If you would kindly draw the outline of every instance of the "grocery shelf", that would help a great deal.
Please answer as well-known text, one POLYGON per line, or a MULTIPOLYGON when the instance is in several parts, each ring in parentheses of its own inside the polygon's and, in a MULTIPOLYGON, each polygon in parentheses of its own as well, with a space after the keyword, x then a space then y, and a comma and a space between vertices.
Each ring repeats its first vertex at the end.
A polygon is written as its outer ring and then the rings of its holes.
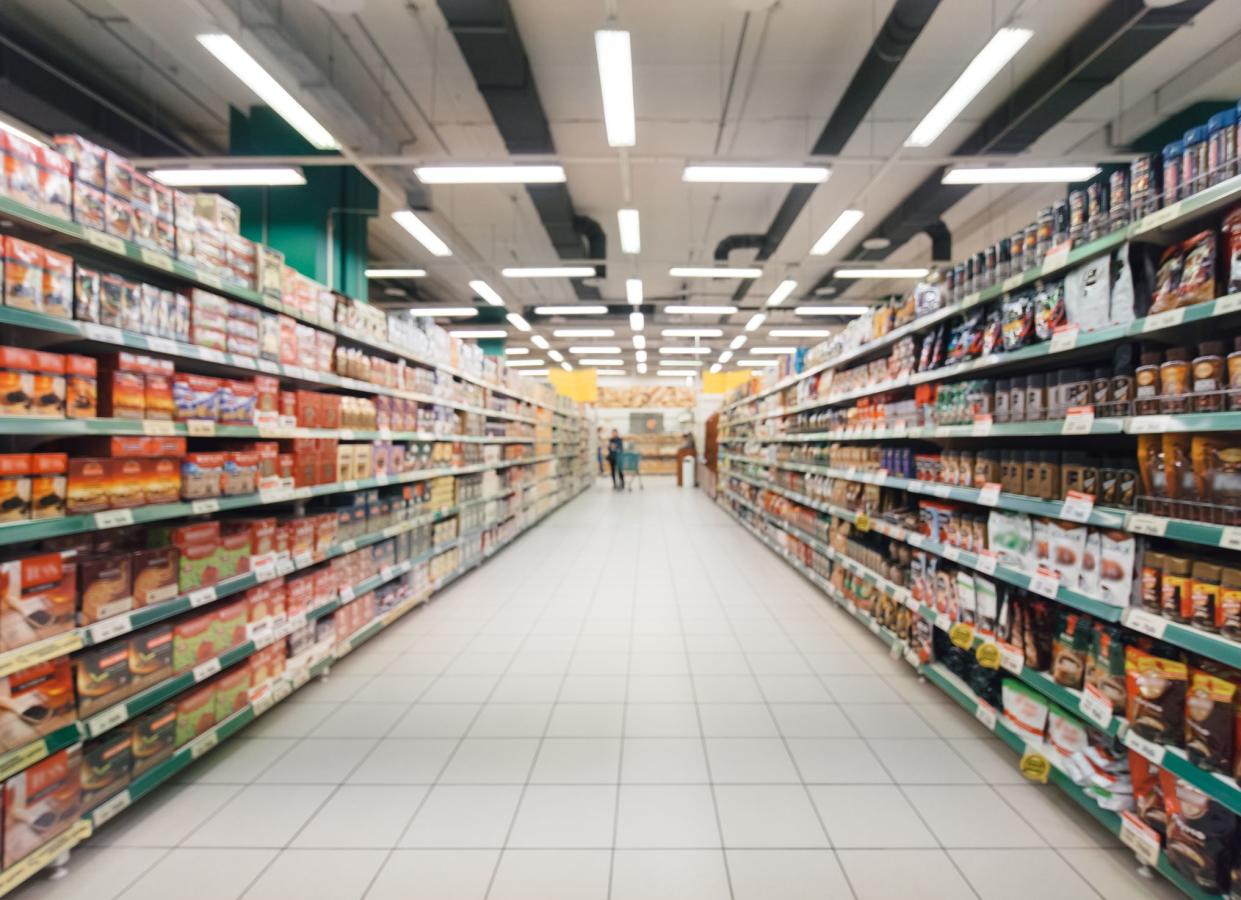
POLYGON ((86 419, 21 416, 0 416, 0 435, 69 436, 204 436, 204 425, 212 437, 276 439, 308 438, 350 440, 430 441, 490 444, 520 443, 533 445, 535 437, 473 435, 384 429, 316 428, 273 425, 227 425, 197 420, 193 426, 183 421, 111 418, 103 417, 86 419))
POLYGON ((47 735, 18 748, 13 749, 0 755, 0 780, 6 779, 12 775, 27 768, 54 753, 76 743, 81 739, 76 722, 65 726, 47 735))

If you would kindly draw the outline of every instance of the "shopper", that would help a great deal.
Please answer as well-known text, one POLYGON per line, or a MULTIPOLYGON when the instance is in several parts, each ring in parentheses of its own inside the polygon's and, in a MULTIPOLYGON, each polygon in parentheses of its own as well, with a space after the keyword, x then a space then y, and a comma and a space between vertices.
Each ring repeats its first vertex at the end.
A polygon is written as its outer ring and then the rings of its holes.
POLYGON ((613 428, 608 444, 608 452, 607 457, 611 472, 612 480, 614 489, 623 489, 625 485, 622 464, 623 442, 617 430, 613 428))
POLYGON ((596 451, 598 470, 600 478, 605 474, 604 461, 604 443, 603 429, 598 426, 596 437, 596 451))

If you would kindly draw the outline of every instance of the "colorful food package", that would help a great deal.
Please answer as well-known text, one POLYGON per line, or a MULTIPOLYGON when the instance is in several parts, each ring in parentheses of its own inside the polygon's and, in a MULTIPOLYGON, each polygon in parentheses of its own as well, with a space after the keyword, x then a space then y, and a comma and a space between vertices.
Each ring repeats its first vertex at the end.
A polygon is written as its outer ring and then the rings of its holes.
POLYGON ((1237 853, 1236 839, 1237 817, 1227 808, 1190 784, 1161 769, 1160 776, 1167 817, 1166 851, 1169 863, 1203 892, 1219 895, 1227 889, 1229 873, 1237 853))
POLYGON ((69 827, 77 820, 82 812, 80 778, 80 750, 76 746, 62 750, 10 777, 4 784, 4 866, 8 868, 69 827))
POLYGON ((205 611, 176 622, 173 627, 173 672, 182 672, 215 657, 225 648, 217 646, 215 642, 218 632, 215 626, 215 617, 213 612, 205 611))
POLYGON ((1004 678, 1002 685, 1002 698, 1004 720, 1012 726, 1017 733, 1036 741, 1041 741, 1046 729, 1049 712, 1049 701, 1030 687, 1014 679, 1004 678))
POLYGON ((77 591, 77 567, 68 554, 53 552, 0 563, 0 600, 3 604, 0 614, 0 646, 8 650, 63 633, 74 626, 77 591))
POLYGON ((42 662, 18 671, 0 679, 0 750, 5 751, 24 746, 37 739, 72 724, 75 718, 72 665, 66 656, 54 660, 42 662))
POLYGON ((155 624, 147 627, 131 636, 128 642, 129 653, 128 659, 133 690, 143 690, 168 678, 174 673, 173 663, 174 645, 173 625, 169 624, 155 624))
POLYGON ((1159 743, 1180 746, 1184 739, 1185 702, 1188 684, 1188 670, 1184 662, 1158 655, 1131 645, 1125 648, 1126 664, 1127 701, 1126 716, 1132 729, 1143 738, 1159 743))
POLYGON ((249 691, 253 684, 251 669, 244 664, 231 669, 217 678, 217 689, 215 699, 215 717, 217 721, 222 721, 245 707, 249 701, 249 691))
POLYGON ((1177 308, 1181 305, 1179 291, 1184 263, 1184 253, 1181 245, 1173 245, 1165 250, 1160 259, 1156 273, 1149 314, 1152 315, 1177 308))
POLYGON ((1083 682, 1092 635, 1089 618, 1062 607, 1057 611, 1057 628, 1052 650, 1052 662, 1051 673, 1054 680, 1059 684, 1073 688, 1080 688, 1083 682))
POLYGON ((82 746, 80 777, 83 809, 90 809, 113 796, 128 785, 131 777, 133 764, 131 733, 130 728, 117 728, 87 742, 82 746))
POLYGON ((177 596, 179 590, 177 577, 178 561, 178 549, 172 546, 164 546, 136 551, 132 554, 133 576, 133 594, 135 607, 139 608, 167 601, 177 596))
POLYGON ((1159 776, 1161 769, 1139 754, 1133 751, 1127 751, 1128 760, 1134 792, 1135 810, 1139 818, 1161 836, 1166 835, 1167 825, 1167 816, 1162 787, 1159 776))
POLYGON ((166 702, 138 716, 133 722, 131 735, 133 763, 133 776, 136 777, 169 757, 175 749, 176 739, 177 705, 173 702, 166 702))
POLYGON ((1092 686, 1112 702, 1113 711, 1118 714, 1124 712, 1126 700, 1125 659, 1124 631, 1117 626, 1095 621, 1091 630, 1091 644, 1086 666, 1085 684, 1092 686))
POLYGON ((44 249, 38 246, 7 235, 3 238, 4 284, 3 300, 5 305, 34 312, 43 312, 44 266, 44 249))
POLYGON ((175 743, 178 748, 216 725, 215 708, 215 699, 216 685, 214 681, 209 681, 181 695, 177 698, 177 713, 175 743))
POLYGON ((44 249, 43 261, 42 313, 70 320, 73 316, 74 280, 74 263, 71 256, 44 249))
POLYGON ((1206 230, 1186 240, 1182 245, 1184 256, 1178 291, 1178 306, 1187 306, 1202 302, 1213 300, 1216 295, 1215 277, 1216 255, 1216 238, 1213 231, 1206 230))
POLYGON ((1226 282, 1225 292, 1229 294, 1241 291, 1241 205, 1229 212, 1223 223, 1222 236, 1225 254, 1224 271, 1226 282))
POLYGON ((132 561, 129 553, 82 553, 77 558, 80 595, 79 623, 85 625, 133 610, 132 571, 132 561))
POLYGON ((1227 774, 1231 773, 1234 758, 1238 715, 1238 697, 1237 684, 1227 678, 1192 667, 1189 673, 1185 712, 1185 747, 1190 760, 1202 768, 1227 774))
POLYGON ((85 649, 74 657, 77 694, 78 712, 81 717, 87 717, 118 702, 133 693, 129 642, 126 638, 85 649))
POLYGON ((1106 602, 1119 607, 1128 607, 1132 591, 1134 576, 1134 563, 1136 555, 1136 542, 1132 534, 1122 531, 1105 531, 1099 534, 1099 549, 1098 596, 1106 602))
POLYGON ((206 521, 170 528, 167 533, 167 541, 178 549, 178 584, 181 593, 216 584, 221 579, 217 557, 220 547, 220 523, 216 521, 206 521))

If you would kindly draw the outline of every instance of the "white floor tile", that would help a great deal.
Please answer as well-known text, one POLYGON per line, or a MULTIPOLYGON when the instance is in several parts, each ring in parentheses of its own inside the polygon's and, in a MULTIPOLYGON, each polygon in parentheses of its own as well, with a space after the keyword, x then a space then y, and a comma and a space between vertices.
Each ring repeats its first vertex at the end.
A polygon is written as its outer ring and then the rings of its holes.
POLYGON ((546 733, 548 737, 570 738, 581 737, 621 737, 625 712, 623 704, 587 703, 566 703, 562 702, 555 705, 546 733))
POLYGON ((787 738, 833 738, 856 737, 857 733, 838 705, 827 703, 802 703, 771 703, 770 710, 775 719, 780 733, 787 738))
POLYGON ((707 737, 778 737, 778 730, 766 704, 758 703, 713 703, 700 706, 699 713, 701 717, 703 734, 707 737))
POLYGON ((244 895, 244 900, 285 900, 291 896, 301 900, 361 900, 386 857, 386 852, 379 850, 348 850, 338 849, 330 852, 318 850, 286 850, 280 853, 248 891, 244 895))
POLYGON ((430 784, 435 782, 458 744, 457 740, 449 738, 387 738, 377 741, 371 751, 353 770, 348 779, 349 784, 397 785, 404 784, 430 784))
POLYGON ((334 848, 358 849, 367 848, 392 848, 414 816, 428 789, 423 786, 378 786, 346 785, 339 788, 303 827, 291 844, 294 848, 330 850, 334 848))
POLYGON ((481 708, 481 704, 434 704, 418 703, 408 709, 393 727, 387 736, 401 738, 459 738, 464 736, 481 708))
POLYGON ((810 794, 823 822, 833 847, 862 849, 899 848, 934 848, 939 846, 933 835, 922 822, 917 813, 897 787, 884 785, 821 785, 810 787, 810 794))
POLYGON ((911 785, 904 788, 906 795, 917 809, 944 847, 970 849, 1043 847, 1047 844, 1021 817, 1005 804, 993 788, 984 786, 937 786, 911 785))
POLYGON ((623 703, 626 698, 627 682, 624 676, 595 676, 569 675, 564 680, 559 692, 558 700, 562 703, 623 703))
POLYGON ((100 845, 93 842, 79 847, 72 851, 70 877, 54 880, 45 875, 37 875, 23 886, 20 893, 12 896, 27 900, 82 900, 83 885, 89 885, 89 889, 97 898, 114 898, 129 885, 138 879, 168 852, 162 848, 136 848, 100 845))
POLYGON ((561 677, 553 675, 510 675, 501 678, 490 698, 490 703, 550 703, 555 700, 561 685, 561 677))
POLYGON ((383 865, 372 886, 365 896, 367 900, 484 900, 500 850, 412 850, 402 849, 394 852, 383 865))
POLYGON ((471 738, 501 738, 542 737, 553 706, 549 703, 537 703, 527 704, 507 703, 501 704, 489 703, 481 709, 468 733, 471 738))
POLYGON ((723 853, 717 850, 617 850, 614 858, 610 900, 730 900, 731 895, 723 853))
POLYGON ((857 900, 891 900, 904 897, 916 897, 920 900, 959 900, 970 897, 973 892, 948 855, 942 850, 883 849, 879 850, 842 850, 836 852, 857 900))
POLYGON ((769 785, 717 785, 714 789, 725 846, 732 848, 811 848, 828 846, 827 838, 803 786, 769 785))
POLYGON ((119 896, 125 900, 168 900, 171 896, 183 900, 232 900, 240 897, 247 887, 276 855, 276 850, 246 849, 181 849, 171 851, 119 896))
POLYGON ((628 784, 651 784, 662 783, 685 784, 705 784, 710 782, 702 740, 698 738, 628 738, 624 741, 622 781, 628 784))
POLYGON ((633 704, 651 703, 658 704, 681 704, 694 702, 693 681, 687 676, 630 676, 628 682, 628 703, 633 704))
POLYGON ((433 788, 407 830, 399 841, 399 846, 406 848, 463 848, 486 849, 503 847, 522 791, 519 786, 474 786, 440 785, 433 788))
POLYGON ((909 706, 899 703, 841 703, 842 710, 860 734, 866 738, 931 738, 936 737, 934 730, 909 706))
POLYGON ((461 742, 440 778, 443 784, 525 784, 539 743, 538 739, 499 739, 467 738, 461 742))
POLYGON ((1052 848, 1115 848, 1121 846, 1117 837, 1093 819, 1082 815, 1075 801, 1054 786, 1028 784, 996 786, 995 790, 1026 822, 1030 824, 1052 848))
POLYGON ((529 785, 523 795, 507 846, 518 848, 610 848, 613 844, 613 830, 615 818, 616 786, 548 785, 529 785))
POLYGON ((1139 874, 1132 851, 1125 849, 1061 849, 1058 854, 1077 872, 1086 879, 1104 900, 1131 900, 1135 897, 1148 897, 1163 900, 1180 900, 1185 896, 1168 881, 1158 876, 1146 877, 1139 874))
POLYGON ((711 778, 715 784, 781 784, 800 783, 800 779, 782 740, 777 738, 707 738, 705 742, 711 778))
POLYGON ((936 739, 917 739, 878 738, 868 741, 869 745, 896 782, 902 784, 977 784, 983 781, 970 766, 946 742, 936 739))
POLYGON ((530 784, 617 784, 620 765, 621 743, 620 738, 546 738, 541 744, 530 779, 530 784))
POLYGON ((183 847, 214 848, 283 848, 333 791, 327 785, 251 785, 244 788, 210 818, 183 840, 183 847))
POLYGON ((240 787, 236 785, 190 784, 181 786, 171 786, 146 798, 131 808, 132 813, 115 819, 92 836, 91 846, 140 847, 156 848, 176 846, 239 792, 240 787))
POLYGON ((1004 849, 1000 850, 951 850, 950 855, 982 900, 1045 900, 1051 896, 1060 900, 1095 900, 1099 896, 1084 879, 1053 850, 1004 849))
POLYGON ((888 784, 892 779, 866 741, 855 738, 789 738, 788 745, 802 778, 806 783, 865 784, 888 784))
POLYGON ((607 900, 611 865, 611 852, 606 850, 546 850, 508 849, 503 852, 487 900, 607 900))
POLYGON ((843 872, 833 853, 828 850, 744 850, 728 849, 726 855, 734 900, 823 900, 827 898, 849 898, 852 894, 843 872))
POLYGON ((255 782, 261 784, 338 784, 344 781, 354 769, 368 754, 377 743, 377 739, 365 738, 346 738, 304 739, 268 767, 255 782))
POLYGON ((616 838, 616 848, 707 848, 722 846, 710 787, 703 785, 624 785, 620 788, 616 838))
POLYGON ((409 703, 371 703, 369 704, 345 704, 332 713, 317 726, 310 736, 316 738, 378 738, 386 735, 409 708, 409 703))

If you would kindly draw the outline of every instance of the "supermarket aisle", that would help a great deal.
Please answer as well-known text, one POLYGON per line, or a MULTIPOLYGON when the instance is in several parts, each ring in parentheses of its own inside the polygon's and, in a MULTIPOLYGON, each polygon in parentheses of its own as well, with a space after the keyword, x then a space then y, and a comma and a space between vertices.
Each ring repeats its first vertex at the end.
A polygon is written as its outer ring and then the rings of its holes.
POLYGON ((616 495, 601 482, 509 549, 337 666, 326 682, 308 686, 166 788, 106 827, 76 854, 66 879, 37 881, 20 899, 222 900, 236 897, 395 900, 593 900, 860 898, 1124 898, 1174 895, 1168 884, 1137 878, 1128 854, 1058 791, 1024 782, 1011 752, 901 662, 700 494, 649 478, 645 491, 616 495))

